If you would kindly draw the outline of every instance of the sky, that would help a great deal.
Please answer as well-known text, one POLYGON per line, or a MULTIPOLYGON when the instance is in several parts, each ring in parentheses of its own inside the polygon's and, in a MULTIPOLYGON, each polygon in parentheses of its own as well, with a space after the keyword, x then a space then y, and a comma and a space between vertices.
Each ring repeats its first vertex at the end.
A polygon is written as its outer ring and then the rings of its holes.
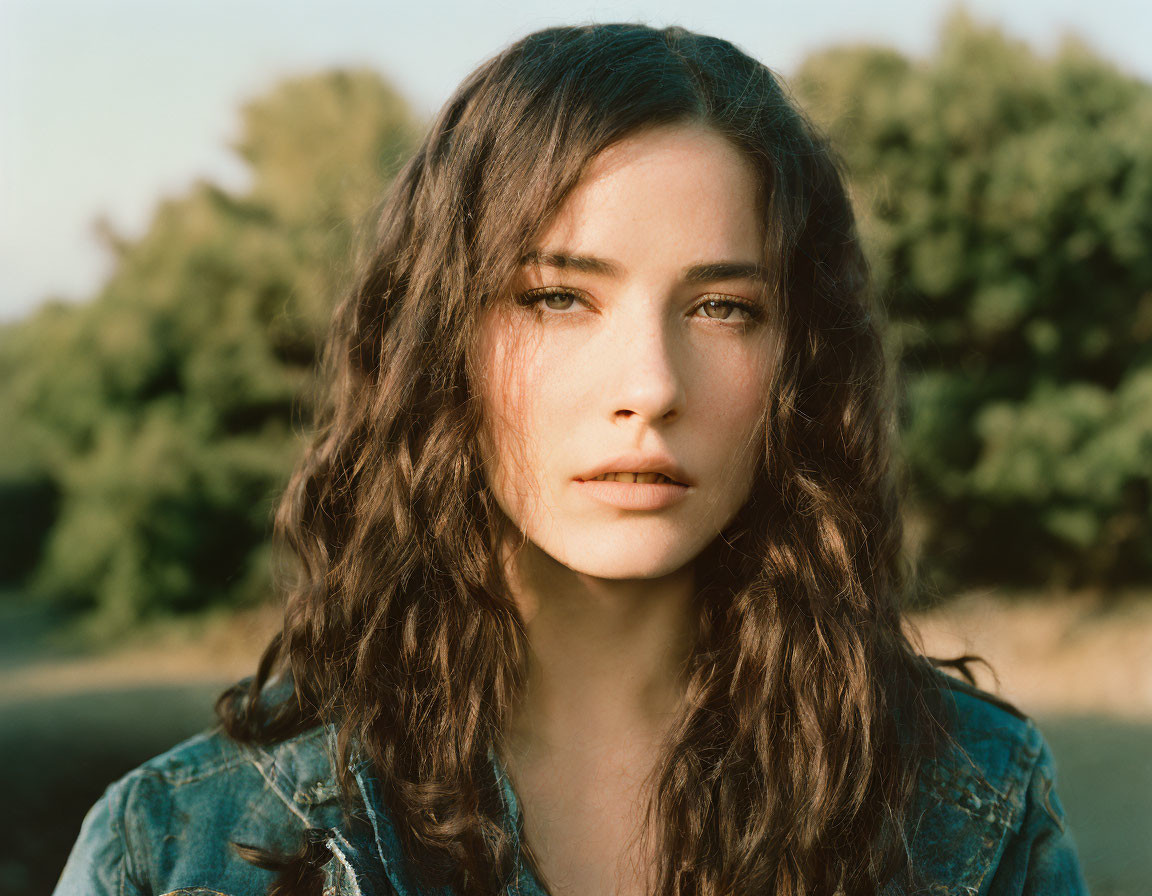
MULTIPOLYGON (((239 106, 288 75, 341 65, 372 65, 392 81, 424 117, 430 117, 469 70, 523 34, 553 24, 598 21, 642 21, 652 25, 679 24, 731 40, 785 76, 811 51, 836 43, 867 42, 891 46, 914 56, 931 53, 941 21, 956 7, 950 0, 788 2, 716 0, 557 3, 540 0, 429 0, 405 4, 357 0, 0 0, 0 321, 19 319, 49 297, 79 301, 94 296, 112 263, 95 236, 95 221, 103 219, 129 238, 142 233, 159 198, 181 194, 201 177, 237 190, 245 185, 244 167, 228 148, 237 135, 239 106)), ((1152 82, 1152 3, 1140 0, 970 0, 964 6, 976 19, 997 24, 1043 53, 1053 50, 1065 32, 1074 32, 1121 68, 1152 82)))

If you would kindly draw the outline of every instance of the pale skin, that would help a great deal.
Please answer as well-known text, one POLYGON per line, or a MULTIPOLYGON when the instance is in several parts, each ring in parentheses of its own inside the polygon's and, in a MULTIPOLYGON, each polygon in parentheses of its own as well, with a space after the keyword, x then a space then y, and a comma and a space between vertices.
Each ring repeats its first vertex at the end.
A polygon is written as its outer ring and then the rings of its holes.
POLYGON ((638 837, 650 796, 650 776, 684 695, 693 628, 692 601, 697 585, 693 561, 745 504, 762 453, 765 395, 774 342, 762 277, 764 239, 751 164, 728 139, 700 124, 681 124, 642 131, 600 154, 535 247, 541 257, 595 258, 606 265, 541 263, 525 265, 517 293, 562 286, 568 293, 486 314, 481 327, 481 354, 487 374, 480 388, 490 424, 485 471, 495 497, 524 537, 505 546, 509 584, 525 621, 530 649, 529 681, 500 750, 523 808, 528 842, 553 896, 638 896, 651 890, 654 857, 638 837), (692 480, 682 500, 656 510, 621 509, 590 496, 578 477, 598 464, 627 451, 671 455, 692 480))

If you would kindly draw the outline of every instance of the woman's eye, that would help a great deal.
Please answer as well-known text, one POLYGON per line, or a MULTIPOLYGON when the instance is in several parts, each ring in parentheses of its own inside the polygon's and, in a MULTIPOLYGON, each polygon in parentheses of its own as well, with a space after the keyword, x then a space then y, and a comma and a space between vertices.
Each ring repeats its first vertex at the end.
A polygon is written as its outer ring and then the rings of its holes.
POLYGON ((697 310, 703 309, 707 318, 719 320, 729 320, 735 310, 745 316, 741 322, 752 322, 758 317, 758 309, 754 306, 745 302, 722 299, 709 299, 697 306, 697 310))
POLYGON ((576 303, 580 301, 579 295, 569 290, 554 288, 527 291, 518 297, 519 304, 528 307, 534 307, 542 304, 550 310, 559 311, 569 310, 576 303))

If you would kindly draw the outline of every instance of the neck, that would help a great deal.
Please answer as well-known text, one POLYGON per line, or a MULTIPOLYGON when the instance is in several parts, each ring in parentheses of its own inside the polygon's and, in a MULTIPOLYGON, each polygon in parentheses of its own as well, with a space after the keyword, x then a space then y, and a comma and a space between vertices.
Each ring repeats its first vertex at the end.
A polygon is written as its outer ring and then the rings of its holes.
POLYGON ((509 586, 525 620, 529 646, 529 666, 526 686, 506 733, 519 750, 553 752, 586 748, 610 750, 626 742, 654 744, 662 738, 680 706, 686 684, 686 668, 695 632, 694 571, 691 565, 661 578, 620 580, 596 578, 571 570, 528 542, 506 555, 509 586))

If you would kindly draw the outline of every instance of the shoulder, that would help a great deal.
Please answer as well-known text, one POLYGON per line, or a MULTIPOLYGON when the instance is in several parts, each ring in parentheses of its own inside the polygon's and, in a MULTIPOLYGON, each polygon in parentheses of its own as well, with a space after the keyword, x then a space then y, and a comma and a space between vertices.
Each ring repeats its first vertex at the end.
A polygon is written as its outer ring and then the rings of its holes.
MULTIPOLYGON (((1021 789, 1025 786, 1043 750, 1043 738, 1034 720, 1011 704, 965 681, 937 670, 938 691, 945 724, 951 739, 935 762, 929 763, 929 770, 977 794, 981 793, 995 802, 1002 802, 1004 811, 1020 808, 1022 798, 1021 789)), ((973 808, 988 812, 982 801, 973 808)))
POLYGON ((57 887, 58 896, 76 893, 167 893, 200 886, 229 893, 262 892, 274 875, 239 858, 232 845, 236 843, 287 853, 295 851, 305 828, 334 826, 340 809, 331 756, 331 729, 320 726, 274 745, 258 747, 235 742, 218 728, 199 733, 146 762, 111 784, 88 814, 57 887))
POLYGON ((1058 865, 1062 888, 1037 891, 1078 893, 1079 867, 1062 807, 1055 793, 1056 768, 1049 746, 1034 720, 1007 702, 964 681, 936 671, 944 720, 950 736, 938 754, 923 764, 918 797, 907 820, 906 833, 914 872, 919 871, 923 885, 961 886, 960 892, 993 894, 1035 892, 1023 887, 1024 876, 1038 873, 1045 863, 1058 865))
POLYGON ((150 782, 151 786, 178 802, 198 800, 209 794, 216 799, 227 794, 230 803, 250 798, 252 789, 267 792, 303 821, 307 819, 307 810, 335 793, 331 726, 316 726, 293 737, 268 745, 243 744, 231 739, 218 727, 199 733, 144 763, 121 780, 126 784, 150 782))

